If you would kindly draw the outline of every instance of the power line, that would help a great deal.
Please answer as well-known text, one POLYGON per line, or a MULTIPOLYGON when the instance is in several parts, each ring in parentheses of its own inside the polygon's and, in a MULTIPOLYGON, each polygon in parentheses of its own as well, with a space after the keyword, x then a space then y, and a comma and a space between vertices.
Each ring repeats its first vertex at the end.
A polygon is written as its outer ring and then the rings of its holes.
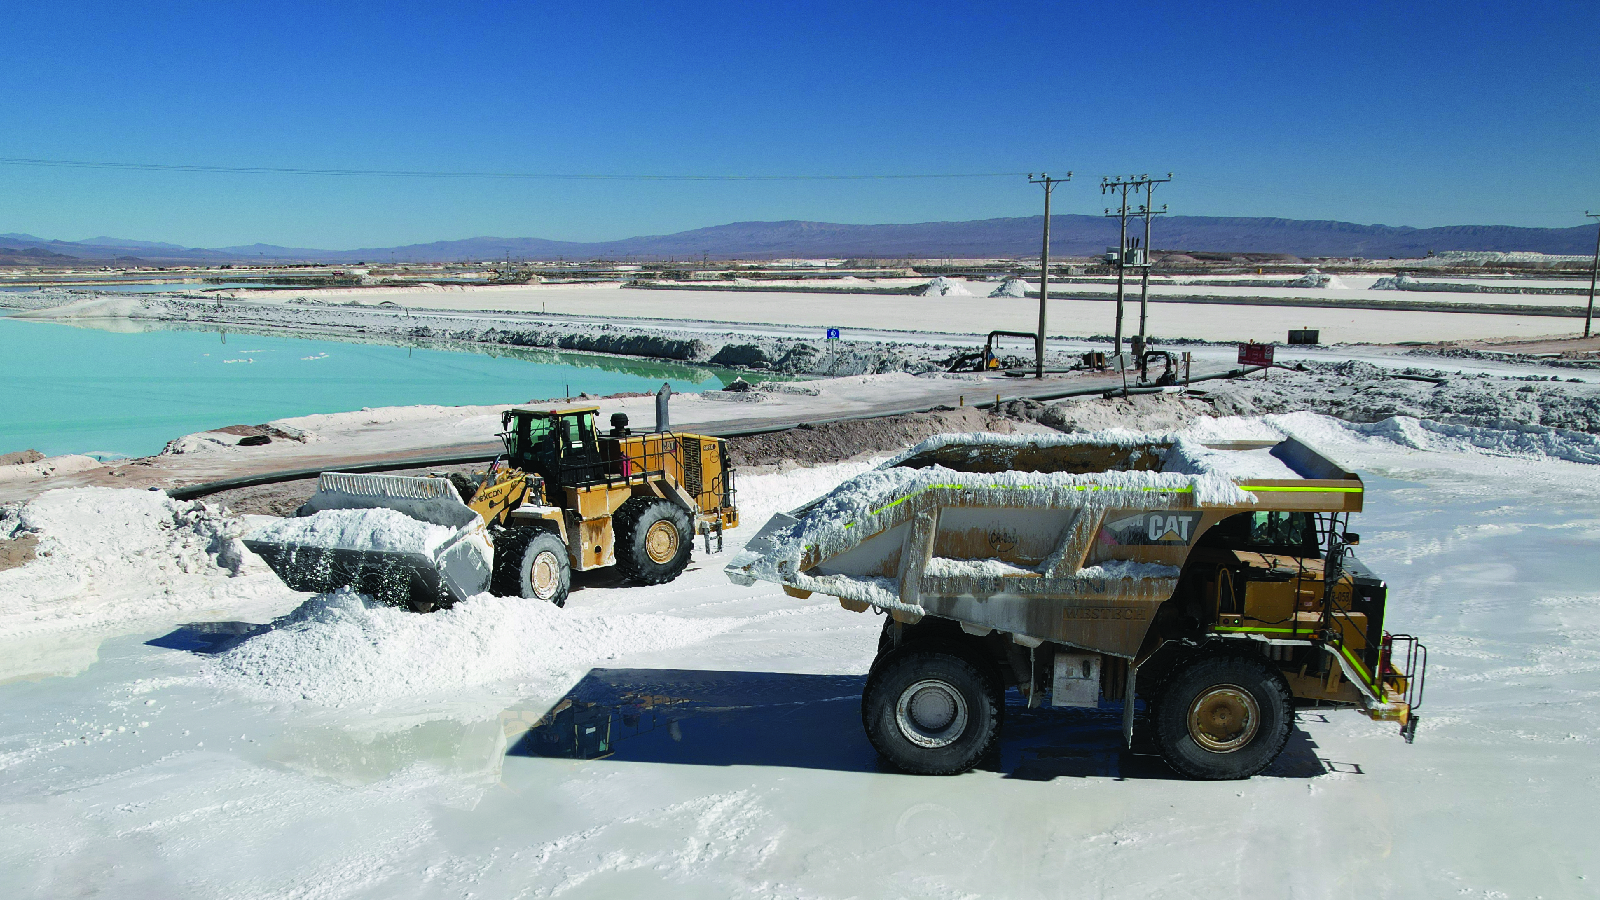
POLYGON ((569 180, 662 181, 829 181, 998 178, 1021 176, 1020 172, 990 173, 835 174, 674 174, 602 173, 479 172, 249 166, 230 166, 190 164, 139 163, 10 157, 0 157, 0 165, 135 171, 323 176, 569 180))

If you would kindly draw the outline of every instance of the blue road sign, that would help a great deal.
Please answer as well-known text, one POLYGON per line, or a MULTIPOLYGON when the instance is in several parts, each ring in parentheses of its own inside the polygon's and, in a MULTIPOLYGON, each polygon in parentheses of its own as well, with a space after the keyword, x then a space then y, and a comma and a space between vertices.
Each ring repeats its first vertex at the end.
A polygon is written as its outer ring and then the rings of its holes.
POLYGON ((826 340, 840 340, 840 329, 836 328, 828 328, 826 332, 826 340))

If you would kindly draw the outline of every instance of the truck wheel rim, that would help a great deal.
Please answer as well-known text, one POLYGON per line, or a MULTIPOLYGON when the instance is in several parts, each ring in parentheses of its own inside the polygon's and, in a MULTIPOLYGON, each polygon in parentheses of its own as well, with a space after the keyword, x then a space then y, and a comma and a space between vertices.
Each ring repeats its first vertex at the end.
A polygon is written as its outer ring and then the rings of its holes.
POLYGON ((1196 743, 1205 750, 1218 753, 1234 752, 1249 744, 1258 731, 1261 716, 1258 703, 1249 691, 1234 685, 1217 685, 1202 692, 1191 705, 1188 718, 1189 733, 1196 743))
POLYGON ((559 561, 552 551, 542 551, 536 555, 531 567, 530 578, 532 592, 537 599, 550 600, 559 589, 560 581, 559 561))
POLYGON ((906 739, 921 747, 934 749, 946 746, 957 740, 964 733, 968 718, 967 704, 958 689, 944 681, 929 679, 912 684, 901 693, 896 706, 897 725, 906 739))
POLYGON ((670 521, 658 521, 648 529, 645 538, 646 550, 653 563, 664 564, 670 562, 677 553, 679 545, 679 536, 676 528, 670 521))

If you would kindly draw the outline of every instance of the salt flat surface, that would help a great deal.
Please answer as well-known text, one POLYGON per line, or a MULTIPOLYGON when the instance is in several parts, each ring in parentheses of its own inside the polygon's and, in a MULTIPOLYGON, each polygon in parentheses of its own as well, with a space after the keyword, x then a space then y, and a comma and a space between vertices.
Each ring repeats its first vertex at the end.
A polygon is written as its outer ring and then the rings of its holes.
MULTIPOLYGON (((616 286, 526 286, 448 291, 401 289, 251 293, 250 302, 285 302, 301 295, 336 303, 356 298, 371 305, 388 299, 409 307, 450 310, 504 310, 513 312, 803 326, 813 328, 893 329, 959 333, 985 332, 990 329, 1028 331, 1037 329, 1038 298, 988 298, 996 285, 974 281, 963 285, 968 295, 917 296, 749 291, 641 290, 616 286), (987 299, 979 324, 974 317, 974 297, 987 299)), ((1509 336, 1539 336, 1572 331, 1570 319, 1511 315, 1169 303, 1159 303, 1161 294, 1203 294, 1219 296, 1274 296, 1512 304, 1565 305, 1587 299, 1554 295, 1514 295, 1173 285, 1152 288, 1151 335, 1220 340, 1282 340, 1288 328, 1322 329, 1324 342, 1438 341, 1509 336)), ((1115 287, 1074 284, 1053 288, 1049 311, 1052 333, 1087 335, 1112 333, 1115 305, 1101 300, 1061 299, 1074 296, 1109 296, 1115 287)), ((1137 327, 1137 295, 1133 297, 1125 327, 1130 335, 1137 327)))
MULTIPOLYGON (((194 563, 195 543, 161 511, 121 492, 59 498, 90 512, 130 502, 129 521, 98 533, 79 516, 40 522, 61 559, 105 559, 95 578, 61 593, 136 607, 165 598, 185 604, 96 637, 98 660, 75 675, 0 684, 0 881, 12 897, 526 897, 1349 897, 1589 897, 1600 874, 1588 825, 1600 796, 1594 760, 1600 741, 1600 468, 1479 435, 1452 446, 1419 446, 1452 437, 1400 423, 1364 429, 1306 415, 1207 422, 1195 438, 1316 434, 1328 452, 1368 480, 1360 557, 1390 582, 1392 630, 1421 634, 1432 650, 1428 694, 1416 744, 1352 712, 1303 710, 1287 753, 1269 773, 1242 783, 1192 783, 1118 747, 1117 711, 1008 709, 1000 755, 991 768, 937 781, 880 772, 860 729, 858 695, 882 619, 846 612, 819 595, 800 602, 769 586, 737 588, 720 575, 726 555, 702 555, 676 583, 630 589, 580 576, 564 634, 550 625, 567 614, 482 607, 480 624, 429 616, 402 617, 283 590, 264 607, 247 561, 240 576, 194 563), (613 748, 605 759, 551 758, 530 751, 528 724, 593 687, 622 705, 608 720, 613 748), (303 648, 322 699, 293 699, 228 659, 258 639, 315 642, 311 617, 337 615, 328 650, 303 648), (394 659, 404 691, 333 663, 356 638, 373 642, 372 659, 394 659), (519 663, 517 642, 496 636, 497 623, 549 651, 553 665, 519 663), (671 620, 704 639, 666 647, 640 635, 671 620), (299 609, 278 631, 250 637, 250 625, 299 609), (413 669, 400 666, 407 642, 426 649, 413 669), (180 627, 209 617, 242 623, 180 627), (125 532, 127 553, 104 546, 125 532)), ((797 506, 868 467, 855 464, 741 478, 745 526, 728 534, 731 552, 774 511, 797 506)), ((14 572, 65 579, 50 556, 14 572)))

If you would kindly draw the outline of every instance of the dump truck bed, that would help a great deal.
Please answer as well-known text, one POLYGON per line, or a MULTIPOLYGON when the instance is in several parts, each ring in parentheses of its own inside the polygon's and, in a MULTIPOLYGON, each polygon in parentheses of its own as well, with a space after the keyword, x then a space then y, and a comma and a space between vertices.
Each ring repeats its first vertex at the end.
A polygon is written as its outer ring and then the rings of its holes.
POLYGON ((773 517, 725 569, 735 583, 776 582, 794 595, 828 593, 850 608, 880 607, 909 622, 929 614, 956 620, 975 634, 995 630, 1130 659, 1136 656, 1158 608, 1173 592, 1197 537, 1218 521, 1245 510, 1351 513, 1362 509, 1362 481, 1298 439, 1201 443, 1176 435, 1112 433, 1052 436, 968 434, 936 436, 799 509, 773 517))

